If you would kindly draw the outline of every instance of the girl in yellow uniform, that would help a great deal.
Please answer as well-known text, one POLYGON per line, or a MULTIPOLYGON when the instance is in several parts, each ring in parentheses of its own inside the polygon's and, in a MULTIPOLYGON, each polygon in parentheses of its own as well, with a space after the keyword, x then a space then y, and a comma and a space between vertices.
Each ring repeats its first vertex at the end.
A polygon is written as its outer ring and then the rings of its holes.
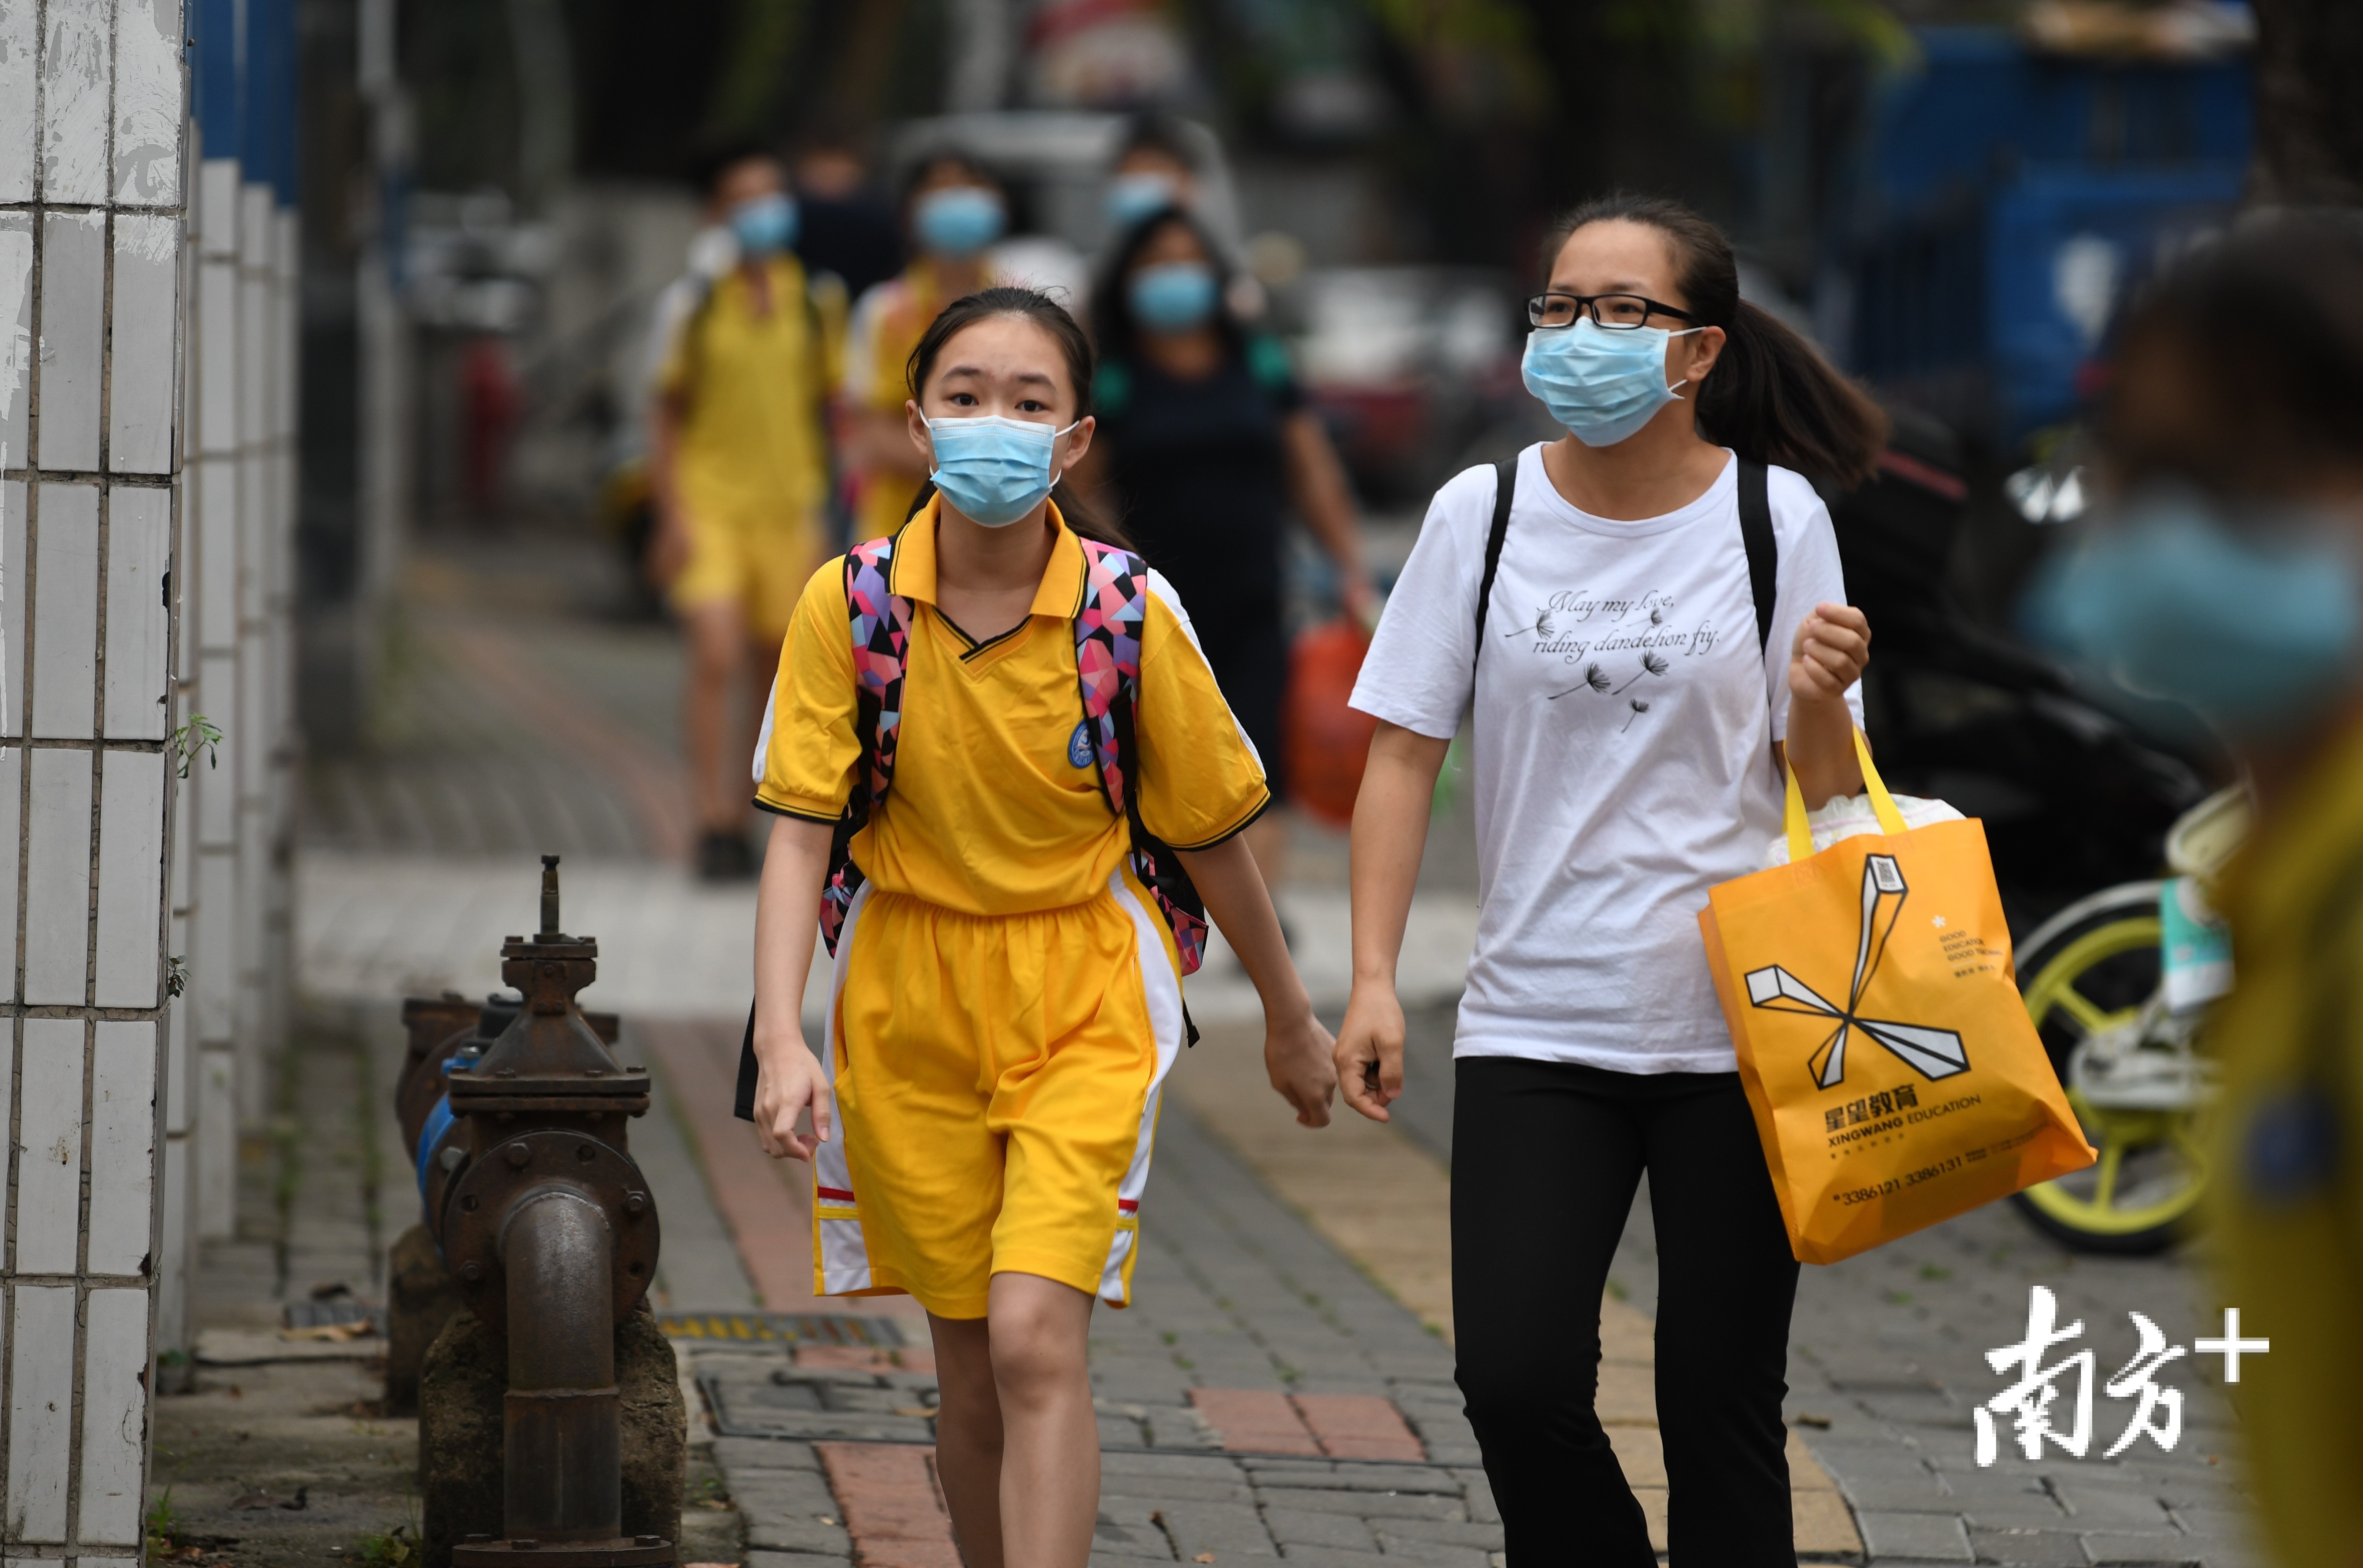
POLYGON ((1154 574, 1129 598, 1128 556, 1048 500, 1054 483, 1091 443, 1092 353, 1071 317, 1038 292, 996 287, 949 306, 911 355, 908 427, 937 489, 888 542, 866 544, 812 577, 793 616, 758 763, 760 805, 778 814, 762 874, 757 932, 754 1120, 769 1152, 815 1162, 815 1290, 827 1294, 911 1293, 928 1309, 941 1386, 937 1464, 964 1558, 973 1568, 1084 1568, 1096 1513, 1099 1455, 1084 1350, 1093 1298, 1126 1305, 1160 1085, 1185 1042, 1180 977, 1203 929, 1169 910, 1164 868, 1179 862, 1259 989, 1267 1013, 1267 1071, 1307 1126, 1324 1125, 1335 1080, 1327 1048, 1240 832, 1269 803, 1261 764, 1223 701, 1182 607, 1154 574), (826 881, 834 938, 833 1003, 820 1056, 806 1047, 798 1015, 826 881), (1127 723, 1101 700, 1123 673, 1127 723), (853 829, 832 877, 832 847, 841 823, 853 829))

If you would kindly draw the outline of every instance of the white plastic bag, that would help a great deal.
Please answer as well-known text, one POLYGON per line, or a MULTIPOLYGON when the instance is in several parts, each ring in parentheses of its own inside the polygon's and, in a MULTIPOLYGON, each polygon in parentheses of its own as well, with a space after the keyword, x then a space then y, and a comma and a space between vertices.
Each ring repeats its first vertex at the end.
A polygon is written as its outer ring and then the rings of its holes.
MULTIPOLYGON (((1882 832, 1867 794, 1836 797, 1807 814, 1814 851, 1819 853, 1843 839, 1882 832)), ((1962 819, 1964 815, 1942 800, 1898 795, 1892 796, 1908 828, 1917 829, 1940 822, 1962 819)), ((1791 856, 1785 834, 1775 834, 1769 841, 1761 864, 1766 869, 1789 863, 1791 856)))

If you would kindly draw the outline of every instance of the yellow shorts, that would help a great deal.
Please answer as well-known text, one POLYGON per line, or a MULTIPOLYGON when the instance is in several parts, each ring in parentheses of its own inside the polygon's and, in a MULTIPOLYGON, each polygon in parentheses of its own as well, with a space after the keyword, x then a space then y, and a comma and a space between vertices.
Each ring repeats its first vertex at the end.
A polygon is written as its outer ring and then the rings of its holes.
POLYGON ((772 647, 784 636, 798 599, 822 553, 820 521, 810 508, 760 500, 722 491, 684 485, 681 502, 690 542, 687 561, 670 590, 671 602, 681 611, 716 602, 737 605, 745 616, 750 634, 772 647))
POLYGON ((1072 907, 1003 918, 964 916, 915 898, 863 888, 840 933, 826 1062, 839 1131, 815 1160, 815 1294, 910 1294, 940 1318, 984 1318, 991 1277, 1000 1272, 1038 1274, 1126 1307, 1161 1084, 1182 1045, 1182 990, 1168 933, 1137 885, 1119 873, 1105 894, 1072 907))

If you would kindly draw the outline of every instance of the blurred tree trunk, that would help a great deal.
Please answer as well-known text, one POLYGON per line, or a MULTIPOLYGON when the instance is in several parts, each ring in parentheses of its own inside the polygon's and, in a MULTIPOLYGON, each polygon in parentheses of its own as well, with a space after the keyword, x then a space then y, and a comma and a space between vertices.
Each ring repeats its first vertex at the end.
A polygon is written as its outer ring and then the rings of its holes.
POLYGON ((2357 91, 2357 73, 2363 69, 2363 6, 2355 0, 2253 0, 2259 28, 2255 73, 2256 128, 2249 200, 2265 205, 2336 204, 2363 206, 2363 94, 2357 91))

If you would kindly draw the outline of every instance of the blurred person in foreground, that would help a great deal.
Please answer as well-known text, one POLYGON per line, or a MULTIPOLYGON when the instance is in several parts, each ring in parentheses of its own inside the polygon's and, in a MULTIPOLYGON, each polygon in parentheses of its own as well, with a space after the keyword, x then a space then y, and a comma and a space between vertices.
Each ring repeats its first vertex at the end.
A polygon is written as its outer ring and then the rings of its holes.
MULTIPOLYGON (((1280 343, 1246 331, 1226 304, 1230 270, 1205 228, 1183 208, 1162 207, 1122 237, 1093 294, 1100 364, 1094 406, 1100 437, 1078 473, 1084 486, 1107 486, 1114 509, 1148 560, 1170 577, 1191 610, 1218 683, 1260 757, 1276 798, 1285 799, 1280 713, 1289 666, 1283 617, 1283 525, 1292 506, 1337 567, 1343 608, 1367 625, 1376 622, 1377 597, 1365 565, 1352 493, 1325 429, 1306 404, 1280 343)), ((1267 881, 1280 879, 1286 825, 1270 812, 1248 830, 1249 845, 1267 881)))
POLYGON ((988 251, 1007 232, 1006 195, 990 172, 964 154, 940 150, 914 167, 904 185, 903 212, 913 257, 901 273, 861 293, 852 311, 840 385, 839 452, 856 491, 853 543, 883 537, 902 526, 928 471, 906 430, 906 364, 922 337, 949 302, 980 292, 998 282, 988 251))
POLYGON ((650 417, 650 482, 659 520, 649 554, 650 575, 665 588, 687 634, 690 656, 683 715, 697 827, 696 870, 706 880, 746 878, 756 867, 744 828, 749 791, 741 741, 732 734, 731 690, 745 678, 749 725, 760 715, 766 692, 751 673, 773 665, 802 585, 828 549, 821 520, 828 486, 825 411, 844 328, 843 290, 831 277, 815 284, 793 254, 799 213, 779 159, 757 146, 727 148, 705 162, 708 219, 728 233, 729 265, 692 272, 689 294, 660 356, 650 417))
POLYGON ((2231 1396, 2244 1418, 2249 1475, 2269 1551, 2288 1568, 2357 1568, 2363 1556, 2363 1008, 2352 995, 2363 963, 2363 215, 2289 210, 2254 217, 2174 267, 2126 318, 2102 429, 2112 498, 2093 535, 2037 588, 2037 616, 2130 687, 2181 700, 2209 718, 2238 755, 2255 790, 2257 828, 2220 885, 2235 943, 2236 987, 2209 1028, 2224 1072, 2211 1160, 2211 1235, 2224 1304, 2242 1310, 2242 1333, 2270 1339, 2271 1351, 2245 1361, 2231 1396))

